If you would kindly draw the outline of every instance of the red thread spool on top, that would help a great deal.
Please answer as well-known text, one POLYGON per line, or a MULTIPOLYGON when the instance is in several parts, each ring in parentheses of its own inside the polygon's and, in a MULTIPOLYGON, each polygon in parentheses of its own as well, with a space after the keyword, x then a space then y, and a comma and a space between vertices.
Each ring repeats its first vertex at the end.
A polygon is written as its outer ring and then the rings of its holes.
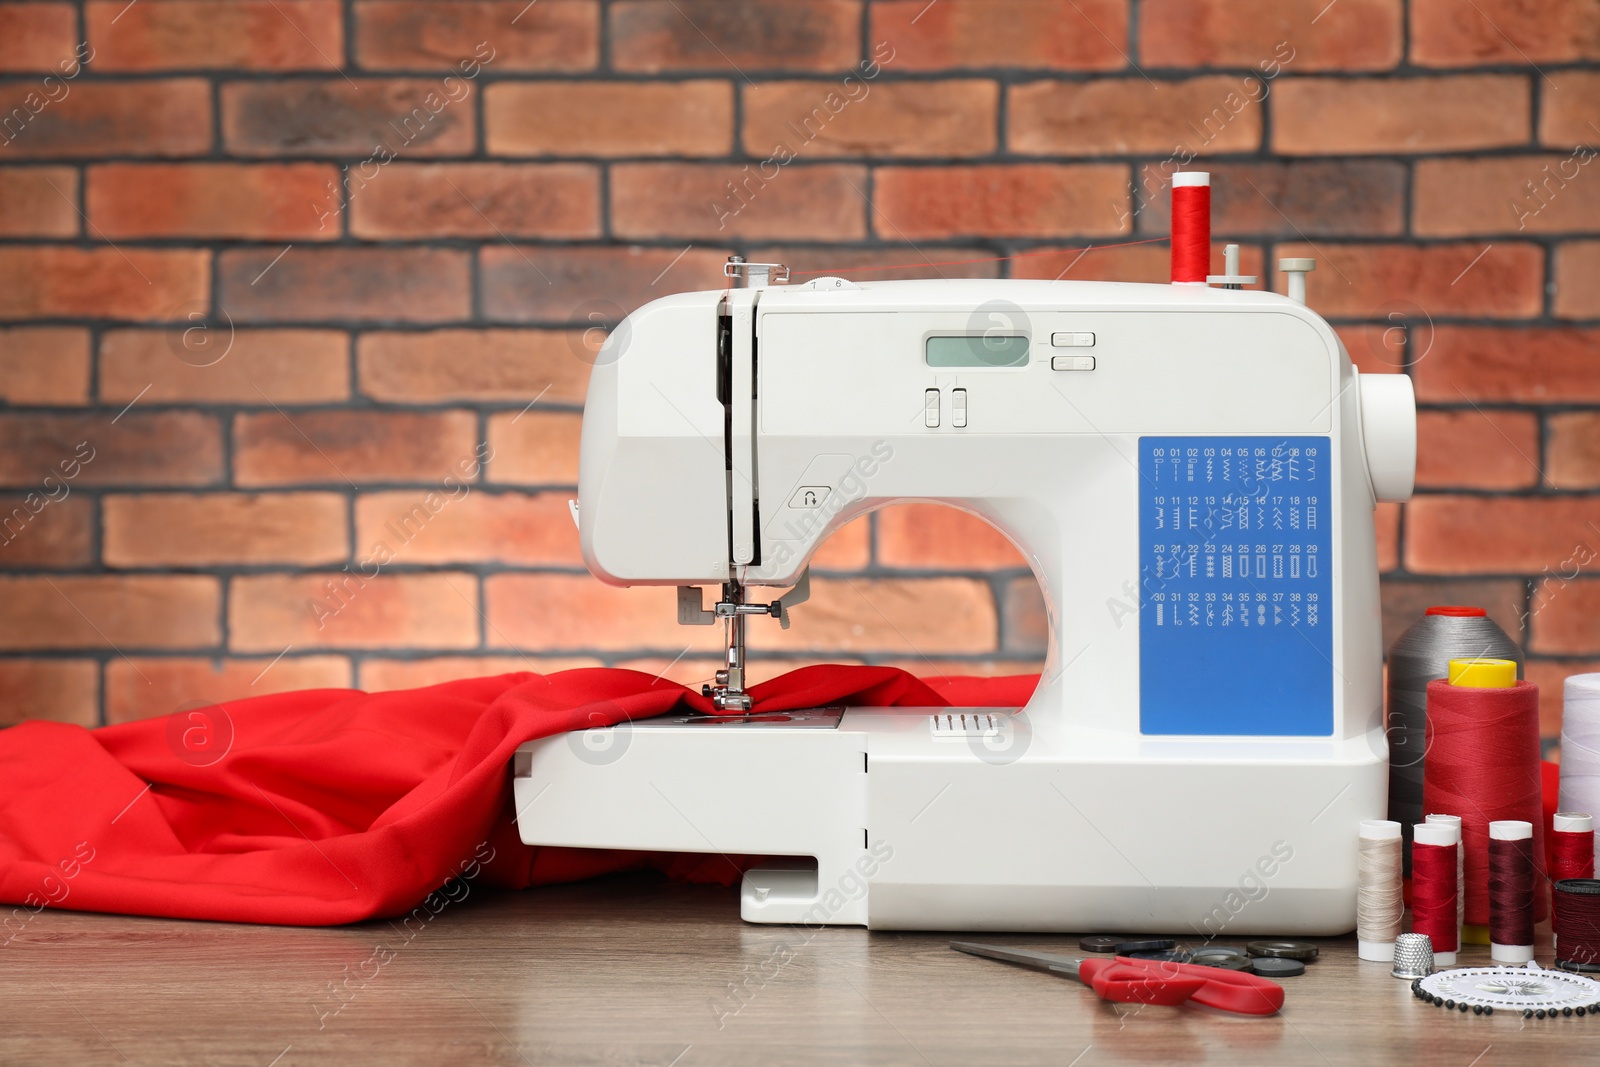
POLYGON ((1179 172, 1173 175, 1171 225, 1171 282, 1205 284, 1209 272, 1210 256, 1211 203, 1210 174, 1206 172, 1179 172))
MULTIPOLYGON (((1532 852, 1538 880, 1543 877, 1543 821, 1538 719, 1538 686, 1525 680, 1504 688, 1471 688, 1436 679, 1427 686, 1427 761, 1424 782, 1424 811, 1461 816, 1466 888, 1465 922, 1476 925, 1489 924, 1489 822, 1519 820, 1533 824, 1532 852)), ((1536 893, 1533 921, 1546 918, 1548 901, 1543 893, 1536 893)))
POLYGON ((1429 616, 1468 617, 1486 617, 1486 609, 1468 606, 1444 605, 1438 605, 1427 608, 1425 614, 1429 616))

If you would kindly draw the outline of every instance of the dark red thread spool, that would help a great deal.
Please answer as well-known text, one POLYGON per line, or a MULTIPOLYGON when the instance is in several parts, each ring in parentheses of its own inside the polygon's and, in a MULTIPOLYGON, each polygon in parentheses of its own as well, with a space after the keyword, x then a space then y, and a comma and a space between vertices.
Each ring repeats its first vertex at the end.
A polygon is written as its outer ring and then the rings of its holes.
POLYGON ((1543 898, 1535 892, 1536 876, 1533 849, 1533 824, 1519 820, 1500 820, 1491 823, 1489 830, 1489 869, 1488 892, 1490 908, 1489 922, 1492 958, 1499 962, 1524 964, 1533 958, 1535 900, 1543 898))
POLYGON ((1600 882, 1592 878, 1558 880, 1553 885, 1555 900, 1554 920, 1555 954, 1557 965, 1568 970, 1591 972, 1600 972, 1600 882))
POLYGON ((1173 177, 1171 208, 1171 279, 1173 283, 1206 283, 1210 262, 1211 196, 1209 172, 1177 172, 1173 177))
POLYGON ((1428 935, 1433 945, 1435 963, 1442 966, 1455 964, 1459 943, 1458 872, 1459 826, 1446 822, 1416 824, 1414 831, 1412 897, 1412 932, 1428 935))
MULTIPOLYGON (((1471 688, 1436 679, 1427 686, 1427 758, 1424 782, 1424 811, 1461 816, 1465 871, 1465 923, 1480 926, 1490 923, 1489 875, 1490 871, 1489 824, 1513 819, 1533 824, 1532 848, 1536 879, 1543 878, 1543 824, 1538 722, 1538 686, 1524 680, 1504 688, 1471 688)), ((1534 897, 1533 921, 1543 921, 1548 909, 1548 898, 1541 892, 1534 897)))

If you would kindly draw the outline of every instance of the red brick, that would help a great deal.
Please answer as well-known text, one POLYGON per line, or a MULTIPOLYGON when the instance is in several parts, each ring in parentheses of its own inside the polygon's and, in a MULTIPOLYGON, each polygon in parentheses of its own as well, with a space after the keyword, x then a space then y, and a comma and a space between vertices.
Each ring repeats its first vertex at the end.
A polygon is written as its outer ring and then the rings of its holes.
POLYGON ((637 82, 502 82, 486 88, 484 101, 487 150, 501 156, 718 156, 730 153, 733 135, 733 87, 726 81, 699 80, 656 84, 637 82))
POLYGON ((0 399, 13 406, 38 405, 55 406, 78 405, 87 402, 89 381, 89 336, 87 330, 64 327, 12 327, 0 329, 0 399))
POLYGON ((84 9, 89 42, 96 50, 92 65, 98 71, 145 71, 199 69, 236 70, 336 70, 344 50, 340 0, 175 0, 130 4, 123 0, 89 0, 84 9))
POLYGON ((592 362, 578 335, 570 331, 494 329, 363 333, 357 351, 361 394, 381 401, 403 403, 433 403, 449 400, 511 401, 576 404, 583 402, 592 362))
POLYGON ((385 168, 360 191, 352 189, 350 229, 355 236, 372 239, 445 236, 488 238, 519 236, 553 239, 592 237, 600 235, 599 177, 596 168, 585 164, 394 164, 385 168))
POLYGON ((1568 490, 1575 489, 1600 488, 1600 412, 1569 412, 1550 416, 1548 424, 1548 450, 1546 462, 1546 479, 1552 487, 1568 490))
POLYGON ((610 173, 612 231, 624 238, 666 237, 729 240, 736 238, 830 240, 865 238, 867 177, 863 167, 847 165, 779 165, 766 162, 740 165, 727 164, 636 163, 615 165, 610 173))
POLYGON ((360 687, 369 692, 392 691, 425 687, 460 679, 491 677, 504 674, 525 672, 552 674, 567 670, 602 667, 600 659, 577 657, 548 657, 533 655, 489 655, 485 656, 443 656, 409 660, 366 658, 360 664, 360 687))
POLYGON ((876 578, 813 579, 811 600, 795 612, 790 630, 756 625, 748 630, 753 659, 764 649, 792 652, 877 652, 896 657, 995 652, 998 640, 998 622, 993 596, 986 581, 951 577, 924 578, 876 578))
POLYGON ((1590 545, 1590 552, 1600 552, 1600 537, 1593 524, 1600 520, 1600 497, 1465 497, 1432 495, 1415 498, 1407 506, 1406 568, 1419 573, 1445 573, 1450 574, 1539 572, 1546 567, 1557 569, 1579 546, 1590 545))
POLYGON ((1413 374, 1419 400, 1458 404, 1466 401, 1552 403, 1600 403, 1600 362, 1594 358, 1600 342, 1600 329, 1550 328, 1523 329, 1440 325, 1436 327, 1430 352, 1416 364, 1413 374))
POLYGON ((1400 635, 1434 605, 1471 605, 1480 607, 1518 644, 1524 643, 1524 620, 1527 614, 1527 588, 1523 579, 1434 579, 1412 580, 1386 577, 1381 584, 1383 624, 1382 628, 1383 646, 1387 651, 1400 635))
POLYGON ((870 516, 862 516, 846 524, 830 535, 819 547, 810 561, 810 565, 820 570, 847 571, 864 569, 870 561, 870 540, 871 520, 870 516))
POLYGON ((0 728, 30 720, 49 720, 91 727, 98 724, 99 669, 93 660, 35 659, 0 659, 0 728))
POLYGON ((312 410, 238 415, 234 423, 234 476, 238 485, 255 487, 303 483, 361 487, 376 483, 413 482, 440 483, 447 475, 458 474, 458 463, 475 463, 476 419, 470 412, 325 411, 312 410))
POLYGON ((679 292, 723 288, 727 283, 721 271, 729 253, 725 250, 701 248, 588 247, 508 246, 495 244, 480 250, 482 298, 486 317, 499 322, 578 322, 587 326, 614 322, 651 300, 679 292))
POLYGON ((1427 488, 1508 489, 1530 488, 1539 482, 1540 443, 1537 417, 1526 413, 1479 409, 1464 411, 1422 411, 1418 413, 1417 486, 1427 488))
POLYGON ((191 575, 58 575, 0 577, 0 598, 8 607, 0 617, 0 646, 10 650, 84 648, 130 650, 208 647, 220 640, 220 589, 214 577, 191 575))
POLYGON ((610 6, 611 61, 617 70, 652 72, 691 69, 736 73, 743 67, 770 70, 845 70, 857 60, 859 49, 860 4, 855 0, 812 0, 804 5, 777 0, 744 0, 736 5, 713 0, 675 0, 670 4, 653 0, 619 0, 610 6))
POLYGON ((321 223, 316 206, 328 198, 330 186, 337 187, 339 172, 333 165, 303 163, 282 165, 218 163, 186 163, 182 164, 110 164, 88 168, 87 215, 94 234, 101 239, 183 237, 277 240, 327 240, 338 236, 337 230, 321 223))
POLYGON ((1254 152, 1260 148, 1265 87, 1258 79, 1216 74, 1177 82, 1150 82, 1138 77, 1072 82, 1038 81, 1010 87, 1008 98, 1010 149, 1022 154, 1069 155, 1098 155, 1186 153, 1193 156, 1227 152, 1254 152))
POLYGON ((185 156, 205 153, 212 147, 211 96, 207 81, 195 77, 164 80, 116 81, 62 81, 59 86, 12 85, 0 101, 0 136, 5 152, 14 157, 97 157, 109 155, 153 157, 185 156))
MULTIPOLYGON (((1290 244, 1275 246, 1272 258, 1307 257, 1318 259, 1316 273, 1309 279, 1311 304, 1323 316, 1388 320, 1390 312, 1411 313, 1417 308, 1426 317, 1522 318, 1538 316, 1542 310, 1544 286, 1544 250, 1535 244, 1501 242, 1470 242, 1420 247, 1397 244, 1290 244)), ((1285 293, 1287 279, 1277 271, 1276 290, 1285 293)))
POLYGON ((106 717, 109 723, 127 722, 215 704, 278 693, 305 690, 351 688, 351 666, 344 657, 287 655, 275 660, 265 656, 259 659, 178 657, 115 659, 107 662, 105 684, 106 717))
POLYGON ((523 648, 544 652, 599 649, 665 651, 669 658, 685 648, 706 655, 717 655, 723 639, 717 627, 686 627, 677 625, 676 593, 666 586, 611 587, 587 575, 505 573, 485 578, 488 645, 498 648, 523 648))
POLYGON ((1531 3, 1526 0, 1476 0, 1464 5, 1454 0, 1413 0, 1411 7, 1411 59, 1423 66, 1463 66, 1479 64, 1517 65, 1546 62, 1567 62, 1600 58, 1600 8, 1588 0, 1554 4, 1531 3))
MULTIPOLYGON (((1098 247, 1081 245, 1056 251, 1039 250, 1010 262, 1010 276, 1018 278, 1048 278, 1053 280, 1137 282, 1163 284, 1170 282, 1171 267, 1170 250, 1165 243, 1131 246, 1098 247)), ((1243 245, 1240 256, 1240 269, 1245 275, 1264 276, 1262 249, 1255 245, 1243 245)), ((1212 249, 1212 268, 1214 273, 1223 273, 1225 242, 1214 242, 1212 249)))
POLYGON ((165 329, 110 330, 103 335, 100 343, 99 398, 105 403, 180 401, 252 405, 313 403, 345 400, 350 394, 347 339, 343 333, 331 330, 229 328, 225 321, 212 324, 197 320, 195 327, 165 329))
POLYGON ((1593 656, 1600 652, 1600 581, 1591 577, 1570 579, 1563 576, 1582 570, 1592 574, 1597 555, 1591 547, 1564 566, 1553 569, 1560 572, 1536 583, 1530 612, 1531 632, 1529 651, 1540 654, 1593 656), (1579 566, 1584 559, 1590 560, 1590 567, 1579 566))
POLYGON ((476 67, 459 65, 471 61, 497 71, 571 71, 593 69, 599 57, 599 9, 595 0, 543 0, 533 5, 524 0, 475 0, 452 3, 445 18, 432 0, 356 0, 356 60, 368 69, 417 70, 455 70, 468 76, 477 76, 476 67))
POLYGON ((1155 67, 1254 67, 1274 74, 1273 64, 1295 71, 1367 71, 1392 69, 1402 56, 1402 0, 1342 0, 1330 5, 1324 0, 1143 0, 1140 11, 1139 61, 1155 67))
POLYGON ((1575 145, 1592 145, 1596 139, 1596 116, 1600 111, 1600 72, 1592 70, 1552 70, 1537 80, 1540 96, 1539 141, 1550 148, 1570 151, 1575 145))
POLYGON ((352 168, 356 180, 380 173, 387 158, 464 154, 475 148, 476 85, 464 79, 364 79, 355 83, 339 78, 238 82, 224 85, 221 97, 223 142, 231 152, 249 156, 349 156, 363 161, 352 168))
POLYGON ((488 442, 493 454, 487 465, 487 481, 498 484, 566 486, 575 487, 577 480, 581 417, 576 414, 553 412, 540 413, 536 410, 525 413, 504 413, 491 415, 488 424, 488 442))
POLYGON ((221 435, 216 418, 208 414, 184 411, 143 412, 133 408, 113 421, 106 413, 67 415, 19 412, 0 415, 0 484, 30 489, 41 486, 46 475, 53 474, 77 487, 134 485, 191 487, 215 484, 223 474, 221 435))
POLYGON ((469 252, 442 248, 384 248, 373 247, 295 248, 275 263, 281 249, 232 249, 221 253, 218 302, 239 322, 375 321, 436 322, 466 319, 471 313, 469 252))
MULTIPOLYGON (((1527 660, 1523 676, 1538 685, 1540 692, 1539 710, 1541 738, 1558 738, 1561 732, 1564 697, 1564 679, 1575 674, 1600 672, 1600 660, 1539 660, 1527 660)), ((1555 759, 1559 764, 1559 749, 1555 759)))
POLYGON ((888 507, 876 512, 878 531, 877 560, 880 565, 897 568, 962 570, 1003 569, 1023 568, 1027 565, 1015 546, 997 529, 976 515, 947 506, 928 504, 908 504, 888 507))
MULTIPOLYGON (((1406 169, 1400 163, 1383 160, 1317 161, 1279 163, 1212 163, 1205 168, 1212 174, 1213 233, 1237 237, 1274 236, 1290 240, 1326 236, 1403 234, 1406 169)), ((1166 234, 1170 228, 1170 171, 1149 164, 1135 175, 1144 205, 1137 216, 1140 234, 1166 234)))
POLYGON ((1006 654, 1044 658, 1049 640, 1049 624, 1042 591, 1036 579, 1030 575, 1009 580, 1004 586, 1002 648, 1006 654))
POLYGON ((0 72, 56 71, 60 62, 69 61, 68 71, 75 67, 76 23, 73 5, 66 3, 44 2, 20 2, 0 5, 0 72))
POLYGON ((209 253, 197 250, 47 246, 0 246, 0 321, 44 317, 156 321, 173 318, 182 307, 208 298, 209 253))
POLYGON ((884 167, 876 175, 874 228, 885 239, 947 238, 958 235, 989 236, 1025 235, 1034 237, 1123 235, 1128 232, 1128 168, 1119 164, 1020 164, 918 168, 884 167))
POLYGON ((925 245, 877 245, 866 249, 834 246, 772 246, 751 248, 749 255, 753 261, 782 263, 791 266, 795 283, 804 283, 817 276, 842 272, 851 279, 865 281, 932 278, 995 278, 1001 276, 1001 263, 992 249, 925 245))
POLYGON ((765 158, 783 152, 807 158, 870 156, 878 158, 975 156, 993 154, 997 144, 998 85, 984 79, 893 83, 779 82, 760 83, 745 89, 742 138, 746 151, 765 158))
POLYGON ((882 41, 892 47, 892 59, 879 60, 893 69, 918 70, 1009 67, 1104 71, 1125 69, 1130 51, 1128 6, 1125 0, 1081 0, 1068 6, 1027 0, 942 0, 932 5, 923 0, 877 0, 871 6, 870 45, 876 50, 882 41))
MULTIPOLYGON (((1339 325, 1334 327, 1354 365, 1362 373, 1398 373, 1403 371, 1407 361, 1408 328, 1403 317, 1398 317, 1388 325, 1339 325)), ((1424 325, 1420 330, 1419 342, 1424 345, 1431 344, 1431 334, 1424 325)), ((1316 304, 1315 293, 1311 301, 1316 304)))
POLYGON ((1595 157, 1591 149, 1587 161, 1581 156, 1547 155, 1465 160, 1423 160, 1416 167, 1413 218, 1414 231, 1421 236, 1456 236, 1470 234, 1600 232, 1600 184, 1587 172, 1595 157))
POLYGON ((1531 131, 1531 85, 1524 75, 1471 75, 1452 77, 1367 79, 1285 78, 1274 84, 1272 150, 1284 155, 1332 155, 1455 151, 1527 144, 1531 131))
POLYGON ((71 494, 71 484, 54 480, 46 487, 42 482, 30 492, 0 494, 0 568, 23 568, 87 566, 93 562, 92 529, 94 520, 92 503, 83 496, 71 494))
POLYGON ((1388 573, 1399 568, 1399 532, 1400 522, 1403 512, 1403 506, 1395 503, 1379 503, 1374 514, 1377 539, 1377 554, 1379 573, 1388 573))
POLYGON ((339 572, 244 576, 232 578, 229 603, 230 646, 237 652, 277 652, 284 648, 432 648, 453 651, 477 646, 479 623, 477 578, 467 573, 380 574, 370 578, 353 570, 339 572))
POLYGON ((103 502, 103 556, 107 565, 117 567, 192 567, 286 563, 309 565, 336 563, 347 558, 348 548, 344 497, 335 493, 219 494, 144 493, 136 495, 108 495, 103 502))
POLYGON ((80 234, 79 217, 77 213, 78 177, 75 169, 66 167, 0 167, 0 237, 76 237, 80 234))
POLYGON ((1600 241, 1576 241, 1559 244, 1555 250, 1553 310, 1557 316, 1572 318, 1600 318, 1600 241))
POLYGON ((566 493, 488 493, 458 482, 445 489, 403 491, 364 495, 356 503, 356 543, 358 555, 368 559, 390 556, 406 564, 499 563, 514 566, 582 567, 576 526, 571 522, 566 493))

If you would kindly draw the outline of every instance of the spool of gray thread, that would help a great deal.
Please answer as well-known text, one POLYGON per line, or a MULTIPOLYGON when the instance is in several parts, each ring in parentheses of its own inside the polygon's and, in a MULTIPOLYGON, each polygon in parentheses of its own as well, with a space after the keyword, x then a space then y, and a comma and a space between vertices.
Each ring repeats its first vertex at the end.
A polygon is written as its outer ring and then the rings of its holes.
POLYGON ((1422 804, 1426 746, 1426 688, 1430 681, 1447 677, 1449 660, 1460 658, 1494 658, 1515 660, 1519 680, 1523 675, 1523 656, 1520 648, 1481 608, 1433 606, 1395 640, 1387 655, 1387 733, 1390 749, 1389 818, 1402 825, 1404 876, 1410 877, 1413 824, 1423 820, 1422 804))

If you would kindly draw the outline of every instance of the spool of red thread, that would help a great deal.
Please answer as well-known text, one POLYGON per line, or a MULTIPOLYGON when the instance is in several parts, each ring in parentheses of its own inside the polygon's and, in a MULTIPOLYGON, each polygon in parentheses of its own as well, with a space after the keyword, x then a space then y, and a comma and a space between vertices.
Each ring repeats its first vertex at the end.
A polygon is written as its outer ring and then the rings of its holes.
POLYGON ((1549 875, 1552 885, 1551 905, 1553 917, 1561 903, 1561 899, 1555 892, 1553 883, 1563 880, 1589 880, 1595 878, 1593 818, 1589 814, 1581 813, 1559 812, 1553 815, 1551 838, 1549 844, 1549 875))
POLYGON ((1210 174, 1206 172, 1177 172, 1173 177, 1171 208, 1171 280, 1173 284, 1188 283, 1205 284, 1209 271, 1210 259, 1211 201, 1210 174))
POLYGON ((1414 829, 1412 899, 1412 932, 1428 935, 1433 946, 1435 963, 1441 966, 1454 965, 1459 945, 1458 874, 1459 826, 1449 822, 1417 823, 1414 829))
MULTIPOLYGON (((1465 871, 1465 923, 1483 926, 1490 921, 1489 880, 1490 866, 1489 823, 1516 819, 1532 824, 1532 846, 1536 880, 1543 877, 1543 823, 1538 718, 1538 686, 1525 680, 1503 687, 1474 688, 1436 679, 1427 686, 1427 759, 1424 780, 1424 811, 1461 816, 1465 871)), ((1534 899, 1534 921, 1543 921, 1547 912, 1547 898, 1540 892, 1534 899)))
POLYGON ((1489 883, 1491 957, 1498 962, 1521 964, 1533 959, 1535 902, 1544 898, 1535 889, 1535 867, 1533 851, 1533 823, 1517 820, 1492 821, 1489 828, 1489 883))

